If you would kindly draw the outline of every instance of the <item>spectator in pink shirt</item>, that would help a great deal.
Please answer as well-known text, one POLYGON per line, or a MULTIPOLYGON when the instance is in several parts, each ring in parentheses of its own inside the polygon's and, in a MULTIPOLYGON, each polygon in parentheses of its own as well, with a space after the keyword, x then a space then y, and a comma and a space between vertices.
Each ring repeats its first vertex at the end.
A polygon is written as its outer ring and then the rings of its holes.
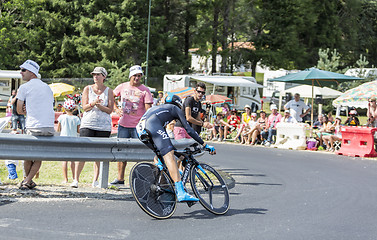
MULTIPOLYGON (((141 83, 141 79, 143 75, 142 66, 137 65, 130 67, 129 80, 131 81, 120 84, 114 90, 114 96, 116 97, 120 96, 121 109, 115 105, 115 109, 117 113, 121 116, 118 125, 118 138, 138 138, 136 130, 136 126, 143 115, 153 104, 153 97, 149 89, 141 83)), ((118 162, 118 176, 113 182, 109 183, 113 185, 120 184, 124 184, 124 175, 127 162, 118 162)))
POLYGON ((264 139, 264 144, 265 146, 269 146, 272 142, 272 138, 275 134, 276 136, 276 124, 281 121, 282 117, 280 113, 278 113, 277 108, 277 107, 274 103, 272 106, 271 104, 271 109, 272 113, 270 114, 268 118, 267 123, 265 130, 261 132, 261 134, 264 139))

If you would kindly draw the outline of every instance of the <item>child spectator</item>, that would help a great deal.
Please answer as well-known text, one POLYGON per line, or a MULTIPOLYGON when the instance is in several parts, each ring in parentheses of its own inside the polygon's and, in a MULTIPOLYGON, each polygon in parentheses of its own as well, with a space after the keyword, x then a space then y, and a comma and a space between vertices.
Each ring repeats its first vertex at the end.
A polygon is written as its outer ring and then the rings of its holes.
POLYGON ((237 116, 237 111, 236 109, 232 109, 231 111, 231 115, 227 117, 227 121, 228 125, 225 126, 224 133, 224 139, 227 139, 228 132, 229 130, 229 135, 234 129, 238 129, 237 128, 240 123, 240 117, 237 116))
MULTIPOLYGON (((65 101, 63 106, 66 113, 59 116, 58 121, 58 127, 57 131, 60 132, 60 136, 62 136, 77 137, 79 132, 80 124, 80 120, 78 116, 73 115, 73 111, 75 110, 76 106, 75 102, 70 99, 65 101)), ((73 179, 71 186, 77 188, 78 186, 78 180, 76 180, 75 173, 75 164, 73 160, 71 163, 71 168, 73 179)), ((69 163, 65 160, 62 164, 63 170, 63 176, 64 178, 63 183, 67 183, 68 181, 67 170, 67 164, 69 163)))
POLYGON ((357 111, 356 110, 352 110, 349 112, 349 116, 345 122, 345 125, 350 126, 358 126, 360 125, 360 121, 359 120, 356 116, 357 115, 357 111))

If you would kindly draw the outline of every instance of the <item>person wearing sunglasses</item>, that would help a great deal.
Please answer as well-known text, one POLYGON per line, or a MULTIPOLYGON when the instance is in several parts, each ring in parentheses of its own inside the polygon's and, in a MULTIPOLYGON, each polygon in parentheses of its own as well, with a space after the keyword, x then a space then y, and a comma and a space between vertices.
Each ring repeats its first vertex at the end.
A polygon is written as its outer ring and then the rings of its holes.
MULTIPOLYGON (((202 110, 201 99, 205 96, 206 86, 203 82, 199 82, 196 87, 193 96, 190 96, 185 99, 182 109, 189 124, 198 134, 200 134, 202 127, 207 128, 212 128, 212 124, 208 122, 203 121, 200 117, 200 113, 202 110)), ((187 133, 183 127, 182 123, 178 120, 174 128, 174 135, 176 140, 187 138, 191 138, 187 133)))
MULTIPOLYGON (((43 136, 53 136, 55 131, 54 126, 55 114, 53 108, 54 97, 51 88, 45 83, 38 78, 40 66, 35 61, 27 60, 20 67, 20 72, 22 79, 25 83, 21 85, 17 93, 17 113, 19 114, 26 115, 26 132, 28 135, 43 136)), ((42 161, 36 161, 24 160, 24 174, 26 178, 21 182, 20 189, 33 189, 36 185, 32 180, 39 170, 41 166, 42 161)))

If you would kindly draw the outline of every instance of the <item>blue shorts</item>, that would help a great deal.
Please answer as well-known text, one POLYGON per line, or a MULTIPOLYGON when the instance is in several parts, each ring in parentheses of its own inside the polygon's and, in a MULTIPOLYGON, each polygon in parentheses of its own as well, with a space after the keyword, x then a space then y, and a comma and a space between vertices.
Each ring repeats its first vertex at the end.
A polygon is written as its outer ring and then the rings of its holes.
POLYGON ((118 130, 117 137, 120 138, 138 138, 137 131, 136 132, 136 127, 134 128, 127 128, 120 125, 118 125, 118 130))
POLYGON ((24 130, 25 130, 25 116, 23 115, 17 115, 13 114, 11 118, 12 124, 12 128, 13 130, 17 130, 17 125, 19 129, 24 130))

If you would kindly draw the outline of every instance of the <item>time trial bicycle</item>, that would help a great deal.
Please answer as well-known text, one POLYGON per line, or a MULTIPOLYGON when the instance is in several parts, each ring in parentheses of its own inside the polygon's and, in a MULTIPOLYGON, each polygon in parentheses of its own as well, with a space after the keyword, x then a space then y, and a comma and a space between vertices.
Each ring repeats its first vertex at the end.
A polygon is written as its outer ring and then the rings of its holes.
MULTIPOLYGON (((176 210, 177 202, 173 181, 169 173, 162 156, 156 149, 155 152, 162 164, 162 170, 153 163, 145 162, 138 163, 134 165, 130 173, 130 187, 133 195, 138 205, 144 212, 153 217, 159 219, 166 219, 172 216, 176 210)), ((175 150, 174 154, 177 158, 182 159, 182 163, 185 168, 181 176, 182 182, 186 189, 189 193, 193 192, 203 207, 213 214, 220 215, 225 214, 229 209, 229 192, 226 183, 218 172, 208 164, 198 162, 195 157, 204 153, 200 145, 196 143, 182 150, 175 150), (185 187, 189 181, 191 189, 185 187)), ((197 202, 187 202, 189 208, 197 202)), ((148 141, 153 142, 149 138, 148 141)))

